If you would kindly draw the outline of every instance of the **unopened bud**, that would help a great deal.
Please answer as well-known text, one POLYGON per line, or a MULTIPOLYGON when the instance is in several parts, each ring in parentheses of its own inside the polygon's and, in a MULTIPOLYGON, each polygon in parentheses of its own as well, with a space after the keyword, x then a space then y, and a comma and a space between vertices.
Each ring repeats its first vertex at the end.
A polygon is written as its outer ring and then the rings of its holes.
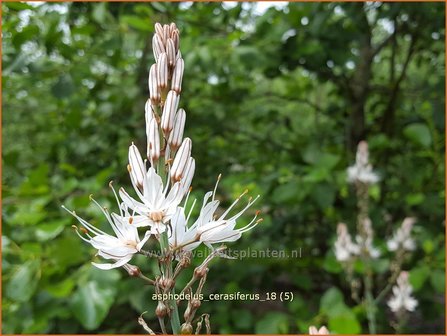
POLYGON ((158 59, 160 55, 160 54, 166 52, 166 51, 160 36, 157 34, 155 34, 152 40, 153 52, 155 59, 156 63, 158 59))
POLYGON ((147 152, 147 156, 148 158, 152 163, 158 160, 160 156, 160 140, 158 126, 157 122, 155 118, 153 118, 150 122, 147 136, 148 136, 147 152))
POLYGON ((126 268, 126 271, 127 269, 129 275, 133 277, 138 277, 141 273, 139 267, 132 265, 128 264, 126 268))
POLYGON ((174 123, 173 130, 170 134, 168 141, 170 145, 172 150, 175 151, 179 148, 182 142, 182 141, 184 130, 186 119, 186 113, 184 109, 179 109, 176 114, 174 123))
POLYGON ((158 87, 160 91, 161 92, 166 89, 168 80, 168 71, 167 54, 165 53, 161 53, 158 59, 157 66, 157 81, 158 87))
POLYGON ((175 91, 179 94, 180 94, 181 90, 182 81, 184 70, 184 61, 181 57, 176 60, 175 67, 173 73, 171 87, 171 89, 175 91))
POLYGON ((132 144, 129 148, 129 160, 130 172, 132 179, 139 188, 142 188, 144 179, 146 172, 142 158, 139 152, 137 147, 132 143, 132 144))
POLYGON ((198 309, 200 307, 201 303, 201 301, 197 299, 192 299, 191 302, 191 307, 195 309, 198 309))
POLYGON ((194 277, 200 279, 198 278, 203 278, 208 272, 209 269, 206 267, 202 267, 198 266, 200 267, 196 267, 194 271, 194 277))
POLYGON ((166 136, 169 134, 173 128, 175 115, 177 111, 180 97, 176 92, 171 90, 172 91, 169 91, 164 105, 161 122, 161 127, 166 136))
POLYGON ((167 41, 170 35, 170 29, 169 25, 165 24, 164 26, 163 24, 163 42, 166 46, 167 42, 167 41))
POLYGON ((188 138, 185 138, 182 143, 175 157, 170 173, 172 180, 179 181, 183 176, 191 154, 192 141, 188 138))
POLYGON ((179 48, 179 33, 178 29, 175 29, 171 34, 171 39, 173 40, 176 53, 177 55, 179 48))
POLYGON ((156 308, 155 313, 157 317, 162 318, 166 316, 168 311, 166 305, 161 302, 158 302, 158 304, 156 308))
POLYGON ((162 278, 160 282, 161 287, 168 290, 173 288, 175 284, 175 280, 174 280, 170 278, 162 278))
POLYGON ((169 67, 173 67, 175 63, 176 58, 176 54, 175 47, 173 40, 170 38, 168 38, 166 46, 166 50, 168 63, 169 67))
POLYGON ((161 38, 163 35, 163 26, 159 23, 158 22, 155 24, 155 28, 156 34, 158 34, 161 38))
POLYGON ((192 334, 193 330, 193 328, 191 324, 192 323, 183 323, 181 327, 181 334, 185 334, 188 335, 192 334))
POLYGON ((150 99, 152 102, 152 104, 156 105, 160 102, 161 96, 160 91, 158 86, 157 69, 157 65, 153 64, 150 69, 149 74, 148 80, 148 84, 150 95, 150 99))

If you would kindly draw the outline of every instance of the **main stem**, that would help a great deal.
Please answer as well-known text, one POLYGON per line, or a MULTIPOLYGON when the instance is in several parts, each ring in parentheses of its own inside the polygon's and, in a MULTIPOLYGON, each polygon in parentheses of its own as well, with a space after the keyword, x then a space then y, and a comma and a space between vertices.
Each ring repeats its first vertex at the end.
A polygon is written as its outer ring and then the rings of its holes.
MULTIPOLYGON (((162 252, 163 257, 168 257, 162 267, 164 268, 164 274, 172 275, 172 261, 168 255, 169 245, 167 233, 165 230, 160 236, 160 245, 162 252)), ((176 300, 172 299, 173 300, 169 300, 169 304, 172 309, 169 314, 170 318, 171 327, 172 327, 173 334, 179 334, 181 329, 179 315, 176 300)), ((172 295, 170 296, 174 297, 175 293, 175 285, 170 291, 172 295)))

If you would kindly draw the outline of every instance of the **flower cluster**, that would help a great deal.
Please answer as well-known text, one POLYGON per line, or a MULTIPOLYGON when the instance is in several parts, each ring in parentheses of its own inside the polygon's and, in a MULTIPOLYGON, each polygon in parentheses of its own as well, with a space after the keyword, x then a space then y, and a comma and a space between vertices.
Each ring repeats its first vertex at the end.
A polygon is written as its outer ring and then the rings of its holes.
POLYGON ((175 24, 163 25, 156 23, 152 42, 155 62, 150 68, 148 82, 150 96, 145 105, 146 136, 147 140, 146 156, 143 158, 135 144, 130 144, 128 156, 129 162, 127 167, 136 197, 131 196, 124 188, 120 188, 118 194, 113 189, 118 205, 119 213, 110 213, 93 200, 102 210, 115 235, 110 235, 100 230, 80 217, 73 211, 67 210, 78 220, 82 227, 75 230, 81 238, 98 250, 97 255, 114 262, 107 264, 92 263, 98 268, 107 269, 123 266, 129 267, 127 264, 135 253, 142 252, 142 247, 151 236, 159 240, 163 233, 168 232, 170 250, 175 252, 190 251, 202 243, 213 249, 213 244, 234 241, 240 238, 242 234, 257 225, 261 220, 257 219, 258 211, 249 224, 241 228, 236 228, 237 219, 254 203, 259 196, 254 199, 250 198, 243 209, 230 216, 230 213, 246 192, 236 199, 232 205, 219 216, 215 216, 220 202, 215 199, 217 184, 213 191, 206 194, 198 218, 192 225, 187 225, 195 200, 186 217, 185 212, 195 170, 195 159, 191 156, 192 148, 192 139, 183 137, 186 118, 186 111, 179 106, 184 68, 184 64, 179 47, 180 42, 179 31, 175 24), (138 231, 139 227, 146 228, 144 238, 140 240, 138 231))
POLYGON ((309 329, 309 335, 329 335, 330 333, 326 326, 322 326, 319 330, 318 328, 314 326, 310 326, 309 329))
POLYGON ((334 244, 335 248, 335 255, 337 260, 341 262, 349 261, 355 256, 360 255, 360 247, 352 241, 351 235, 349 234, 347 226, 343 223, 339 223, 337 227, 337 239, 334 244))
POLYGON ((392 291, 393 295, 388 302, 388 306, 389 306, 392 312, 397 313, 405 311, 414 311, 418 304, 417 300, 411 296, 413 288, 409 282, 409 276, 408 272, 402 271, 399 275, 397 279, 397 285, 393 286, 392 291))
POLYGON ((358 145, 356 155, 356 159, 355 164, 347 168, 348 182, 353 183, 358 182, 368 184, 376 184, 379 180, 379 176, 372 170, 372 166, 369 162, 369 156, 368 145, 366 141, 361 141, 358 145))
POLYGON ((411 232, 416 219, 412 217, 406 217, 402 223, 401 227, 397 229, 392 238, 387 241, 387 246, 390 251, 396 251, 400 249, 407 251, 413 251, 416 247, 414 240, 411 236, 411 232))

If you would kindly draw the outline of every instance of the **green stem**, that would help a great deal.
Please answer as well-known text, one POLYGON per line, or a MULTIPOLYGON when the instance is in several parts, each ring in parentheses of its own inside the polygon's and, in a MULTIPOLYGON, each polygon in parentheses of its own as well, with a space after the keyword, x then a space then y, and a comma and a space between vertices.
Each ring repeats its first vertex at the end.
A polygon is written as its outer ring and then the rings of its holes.
MULTIPOLYGON (((170 300, 170 307, 172 310, 170 313, 170 320, 173 334, 179 334, 181 329, 179 315, 176 300, 170 300)), ((162 252, 162 257, 167 257, 169 245, 167 233, 165 230, 160 236, 160 245, 162 252)), ((167 259, 167 263, 162 266, 164 269, 164 273, 171 275, 172 273, 172 261, 169 259, 167 259)), ((174 287, 171 289, 172 297, 174 297, 175 293, 175 289, 174 287)))
POLYGON ((376 307, 374 299, 372 293, 372 283, 370 275, 366 275, 364 280, 365 284, 365 291, 366 307, 368 323, 369 331, 370 334, 376 334, 376 318, 375 320, 376 307))

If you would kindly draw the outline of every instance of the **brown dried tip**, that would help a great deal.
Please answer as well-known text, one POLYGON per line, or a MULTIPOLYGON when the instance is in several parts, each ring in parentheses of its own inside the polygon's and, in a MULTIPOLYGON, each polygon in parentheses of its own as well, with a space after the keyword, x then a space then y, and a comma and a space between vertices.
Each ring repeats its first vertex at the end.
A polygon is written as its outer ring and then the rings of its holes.
POLYGON ((255 216, 257 216, 262 212, 259 210, 257 210, 255 214, 255 216))
POLYGON ((128 219, 129 224, 132 224, 133 222, 133 217, 129 217, 129 221, 128 219))
POLYGON ((80 227, 79 229, 82 233, 87 234, 88 234, 88 230, 83 227, 80 227))

